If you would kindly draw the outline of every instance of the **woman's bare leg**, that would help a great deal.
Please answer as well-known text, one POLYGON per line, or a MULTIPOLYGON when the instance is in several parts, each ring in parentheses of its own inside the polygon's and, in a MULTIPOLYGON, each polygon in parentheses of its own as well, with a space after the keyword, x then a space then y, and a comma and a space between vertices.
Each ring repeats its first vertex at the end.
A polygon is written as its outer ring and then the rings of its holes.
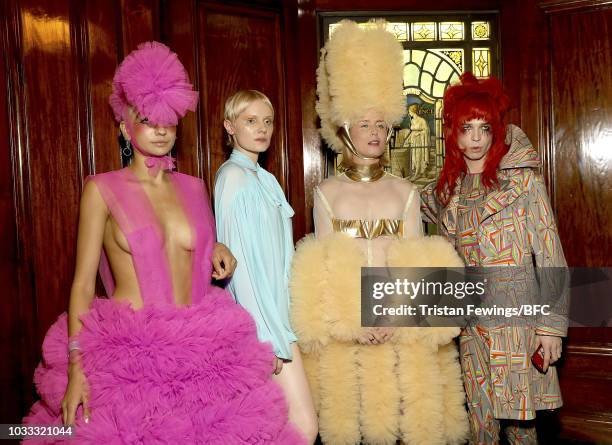
POLYGON ((293 360, 289 362, 284 362, 282 369, 279 375, 274 375, 275 381, 279 383, 283 390, 289 406, 289 419, 302 433, 311 445, 316 439, 318 431, 318 424, 313 402, 303 364, 300 352, 295 342, 292 346, 293 360))

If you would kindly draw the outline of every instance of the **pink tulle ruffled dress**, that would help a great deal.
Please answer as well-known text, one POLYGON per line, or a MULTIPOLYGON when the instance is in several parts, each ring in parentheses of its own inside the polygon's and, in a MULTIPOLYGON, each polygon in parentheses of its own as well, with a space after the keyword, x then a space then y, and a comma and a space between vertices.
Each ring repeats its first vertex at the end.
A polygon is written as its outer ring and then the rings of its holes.
MULTIPOLYGON (((38 440, 39 443, 144 444, 300 444, 305 442, 288 421, 287 406, 281 389, 271 380, 273 357, 271 346, 258 342, 254 320, 225 291, 210 284, 211 270, 211 254, 214 242, 214 220, 203 182, 196 178, 174 172, 170 176, 196 236, 196 247, 192 254, 192 305, 178 308, 174 303, 171 279, 158 223, 144 190, 128 168, 92 177, 112 214, 129 243, 144 305, 139 311, 111 299, 97 298, 82 320, 83 326, 78 336, 82 351, 82 364, 90 389, 91 420, 85 425, 79 410, 73 438, 38 440)), ((23 423, 41 425, 61 425, 61 403, 67 384, 67 317, 64 313, 49 330, 43 343, 43 358, 36 370, 34 380, 41 397, 23 423)), ((100 271, 107 292, 112 296, 114 285, 107 260, 103 255, 100 271)))

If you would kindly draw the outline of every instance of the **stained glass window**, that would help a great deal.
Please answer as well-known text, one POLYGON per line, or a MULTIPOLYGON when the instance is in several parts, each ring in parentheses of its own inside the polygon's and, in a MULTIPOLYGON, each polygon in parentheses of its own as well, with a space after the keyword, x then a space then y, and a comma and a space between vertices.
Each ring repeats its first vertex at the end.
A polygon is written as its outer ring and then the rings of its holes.
MULTIPOLYGON (((322 17, 324 34, 322 41, 326 40, 340 20, 347 18, 359 22, 361 26, 373 26, 368 20, 382 18, 387 20, 388 28, 402 44, 404 49, 404 92, 406 103, 406 115, 403 121, 394 128, 388 147, 390 164, 387 168, 391 173, 404 177, 421 186, 436 179, 443 164, 445 154, 443 137, 442 100, 447 87, 457 81, 463 72, 472 71, 478 78, 485 78, 497 74, 498 54, 496 31, 497 16, 493 14, 473 14, 419 15, 396 15, 387 18, 383 14, 364 17, 349 14, 345 17, 326 15, 322 17)), ((339 160, 335 157, 330 160, 330 166, 335 166, 339 160)))
POLYGON ((417 23, 412 23, 411 26, 412 31, 411 36, 414 41, 431 41, 436 40, 437 35, 436 30, 436 22, 419 22, 417 23))
POLYGON ((472 60, 473 72, 476 77, 481 78, 485 78, 489 77, 491 73, 490 70, 491 63, 490 50, 489 48, 472 48, 472 60))
POLYGON ((490 27, 489 22, 485 21, 473 21, 472 24, 472 40, 490 40, 490 27))
POLYGON ((392 22, 387 24, 387 30, 393 33, 399 41, 408 41, 408 24, 405 22, 394 23, 392 22))
POLYGON ((453 41, 457 40, 459 41, 464 39, 464 22, 439 22, 440 34, 440 40, 448 40, 453 41))

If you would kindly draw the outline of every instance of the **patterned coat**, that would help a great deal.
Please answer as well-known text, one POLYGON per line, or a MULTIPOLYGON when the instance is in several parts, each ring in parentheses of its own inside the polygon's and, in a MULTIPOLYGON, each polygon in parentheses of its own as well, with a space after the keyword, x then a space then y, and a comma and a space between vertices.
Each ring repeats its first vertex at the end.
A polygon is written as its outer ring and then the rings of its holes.
MULTIPOLYGON (((513 125, 508 125, 505 142, 510 144, 510 150, 502 160, 498 172, 499 188, 487 192, 469 177, 458 178, 450 203, 443 207, 434 196, 434 183, 426 187, 421 194, 423 216, 426 221, 438 224, 438 233, 449 239, 468 266, 523 266, 526 271, 517 281, 513 276, 512 285, 503 289, 513 301, 530 302, 529 286, 520 285, 535 278, 534 259, 537 268, 566 266, 553 213, 542 177, 537 171, 540 166, 539 155, 521 129, 513 125)), ((556 370, 553 366, 545 375, 540 373, 530 364, 530 357, 535 348, 535 335, 567 336, 567 318, 564 305, 557 305, 550 316, 540 317, 533 328, 518 327, 499 323, 493 327, 479 325, 468 328, 462 342, 476 336, 488 346, 486 353, 471 344, 462 348, 465 384, 469 399, 471 386, 488 384, 493 402, 493 418, 525 419, 535 418, 535 410, 556 408, 562 405, 556 370)))

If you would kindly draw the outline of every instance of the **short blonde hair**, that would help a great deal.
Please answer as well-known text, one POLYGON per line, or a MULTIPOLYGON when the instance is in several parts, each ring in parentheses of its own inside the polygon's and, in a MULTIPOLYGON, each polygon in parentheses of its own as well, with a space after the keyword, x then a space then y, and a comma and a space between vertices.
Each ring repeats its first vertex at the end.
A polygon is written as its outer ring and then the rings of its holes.
MULTIPOLYGON (((270 107, 274 115, 274 108, 269 98, 263 93, 257 90, 239 90, 226 100, 224 108, 224 119, 234 123, 237 118, 249 105, 258 100, 260 100, 270 107)), ((229 147, 233 146, 233 139, 231 135, 227 134, 227 143, 229 147)))

